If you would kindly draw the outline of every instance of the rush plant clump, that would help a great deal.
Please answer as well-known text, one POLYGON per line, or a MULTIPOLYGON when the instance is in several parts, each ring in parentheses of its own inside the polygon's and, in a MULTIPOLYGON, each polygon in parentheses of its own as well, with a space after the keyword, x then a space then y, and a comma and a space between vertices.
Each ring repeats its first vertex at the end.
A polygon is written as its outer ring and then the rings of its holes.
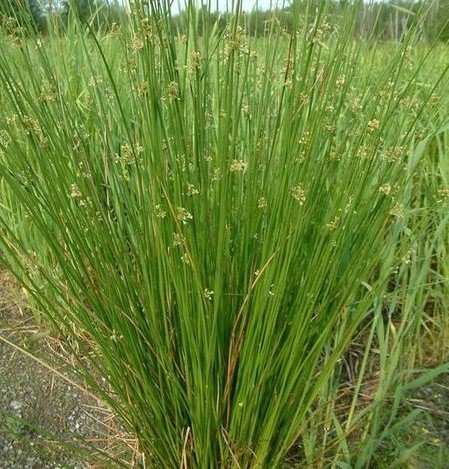
MULTIPOLYGON (((445 70, 425 88, 417 80, 427 61, 413 52, 417 39, 414 29, 387 52, 355 40, 356 5, 338 28, 327 23, 327 1, 315 11, 310 5, 291 32, 277 33, 275 20, 263 39, 247 35, 238 4, 224 31, 204 20, 191 2, 187 6, 182 32, 174 28, 168 3, 150 2, 149 9, 136 0, 129 21, 111 34, 93 33, 87 25, 72 20, 67 29, 36 40, 33 36, 5 36, 0 46, 0 120, 1 244, 4 260, 26 288, 31 303, 68 344, 87 383, 115 412, 129 432, 136 437, 148 467, 280 467, 293 452, 301 461, 314 460, 309 451, 311 413, 330 391, 338 366, 358 327, 382 309, 377 302, 396 268, 406 226, 408 187, 422 156, 419 131, 429 138, 439 130, 426 124, 427 106, 445 70)), ((334 418, 338 436, 343 430, 334 418)))

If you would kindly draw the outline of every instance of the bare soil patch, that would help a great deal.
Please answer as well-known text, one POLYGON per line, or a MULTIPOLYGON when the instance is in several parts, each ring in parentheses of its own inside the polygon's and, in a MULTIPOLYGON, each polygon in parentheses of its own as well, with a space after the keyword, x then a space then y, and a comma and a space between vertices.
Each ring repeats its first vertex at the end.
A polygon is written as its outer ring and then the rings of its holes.
MULTIPOLYGON (((57 341, 50 336, 49 332, 45 327, 37 325, 34 316, 27 308, 18 287, 7 273, 0 270, 0 336, 25 350, 21 351, 0 340, 0 467, 4 469, 13 468, 67 468, 82 469, 93 466, 88 461, 98 448, 107 454, 118 451, 116 446, 121 436, 117 425, 110 411, 90 395, 60 377, 59 370, 64 368, 64 363, 60 359, 57 341), (61 363, 58 369, 44 366, 26 353, 42 358, 45 363, 61 363)), ((100 465, 96 462, 95 467, 113 467, 113 464, 100 465)))

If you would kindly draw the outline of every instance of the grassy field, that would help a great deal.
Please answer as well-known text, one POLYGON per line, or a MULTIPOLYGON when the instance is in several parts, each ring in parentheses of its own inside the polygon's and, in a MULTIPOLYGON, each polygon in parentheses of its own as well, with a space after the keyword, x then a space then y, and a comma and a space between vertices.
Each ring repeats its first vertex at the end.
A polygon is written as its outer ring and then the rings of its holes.
POLYGON ((94 34, 74 21, 66 31, 39 38, 4 33, 0 46, 0 222, 2 260, 23 285, 36 318, 51 327, 70 352, 87 387, 113 410, 127 431, 138 440, 142 466, 151 467, 214 468, 345 467, 425 467, 418 464, 441 464, 448 453, 446 440, 431 435, 442 427, 426 422, 424 408, 437 399, 418 395, 435 385, 447 389, 449 338, 449 227, 449 115, 447 47, 424 45, 413 28, 400 44, 360 43, 353 35, 355 11, 338 28, 327 22, 325 1, 318 14, 305 17, 295 33, 268 32, 264 39, 245 35, 237 14, 223 32, 202 22, 194 10, 186 20, 187 35, 178 35, 162 5, 149 18, 137 9, 127 23, 106 35, 94 34))

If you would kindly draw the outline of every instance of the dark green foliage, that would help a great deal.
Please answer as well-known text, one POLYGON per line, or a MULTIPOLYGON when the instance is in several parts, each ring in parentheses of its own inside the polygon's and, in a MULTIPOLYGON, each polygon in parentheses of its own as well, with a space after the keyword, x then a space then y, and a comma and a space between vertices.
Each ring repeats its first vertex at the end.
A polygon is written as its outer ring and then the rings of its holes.
POLYGON ((0 27, 9 33, 16 34, 26 31, 31 32, 31 31, 35 32, 40 29, 42 30, 44 26, 44 13, 41 4, 36 0, 3 0, 0 4, 0 27))
POLYGON ((121 23, 124 19, 124 11, 122 5, 116 1, 100 0, 64 0, 61 5, 60 16, 63 24, 67 24, 71 15, 72 15, 83 23, 90 24, 94 30, 106 29, 110 29, 114 23, 116 24, 121 23))
POLYGON ((67 24, 68 19, 72 15, 83 23, 91 25, 93 29, 97 30, 104 29, 109 29, 112 23, 119 23, 122 21, 123 11, 119 5, 116 2, 112 3, 102 0, 78 0, 74 1, 70 0, 66 0, 62 3, 61 18, 64 24, 67 24))
POLYGON ((449 0, 440 0, 435 3, 429 14, 429 18, 427 31, 430 38, 434 38, 444 42, 449 42, 449 0))

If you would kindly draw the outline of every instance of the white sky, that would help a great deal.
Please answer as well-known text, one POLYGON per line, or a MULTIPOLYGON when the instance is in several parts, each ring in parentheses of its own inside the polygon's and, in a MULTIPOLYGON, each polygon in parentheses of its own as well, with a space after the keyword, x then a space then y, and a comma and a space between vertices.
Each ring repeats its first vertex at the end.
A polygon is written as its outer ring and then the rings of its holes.
MULTIPOLYGON (((243 11, 250 12, 257 7, 260 10, 264 11, 276 8, 283 8, 292 3, 292 0, 242 0, 243 11)), ((194 0, 200 6, 202 2, 206 4, 210 1, 211 3, 212 10, 217 10, 217 4, 219 11, 226 11, 232 9, 232 4, 237 0, 194 0)), ((172 12, 175 13, 179 12, 179 5, 181 5, 181 9, 184 9, 187 2, 187 0, 172 0, 173 3, 172 12)), ((123 3, 125 3, 130 0, 117 0, 123 3)), ((364 0, 366 4, 373 0, 364 0)))
MULTIPOLYGON (((242 0, 243 10, 248 12, 253 10, 257 4, 258 9, 263 11, 271 9, 276 7, 283 8, 284 5, 287 5, 291 2, 288 0, 242 0)), ((210 1, 211 3, 212 10, 216 10, 218 5, 218 10, 221 11, 232 10, 232 4, 236 0, 204 0, 202 1, 207 4, 207 1, 210 1)), ((186 3, 186 0, 173 0, 173 13, 179 12, 179 6, 180 4, 183 10, 186 3)), ((201 5, 201 0, 196 0, 197 5, 201 5)), ((126 0, 119 0, 125 4, 126 0)))
MULTIPOLYGON (((257 5, 259 10, 266 10, 278 7, 282 8, 284 3, 285 4, 291 3, 284 0, 242 0, 243 10, 246 11, 252 11, 257 5)), ((220 11, 229 10, 232 8, 232 0, 210 0, 212 8, 215 10, 218 2, 218 8, 220 11)))

